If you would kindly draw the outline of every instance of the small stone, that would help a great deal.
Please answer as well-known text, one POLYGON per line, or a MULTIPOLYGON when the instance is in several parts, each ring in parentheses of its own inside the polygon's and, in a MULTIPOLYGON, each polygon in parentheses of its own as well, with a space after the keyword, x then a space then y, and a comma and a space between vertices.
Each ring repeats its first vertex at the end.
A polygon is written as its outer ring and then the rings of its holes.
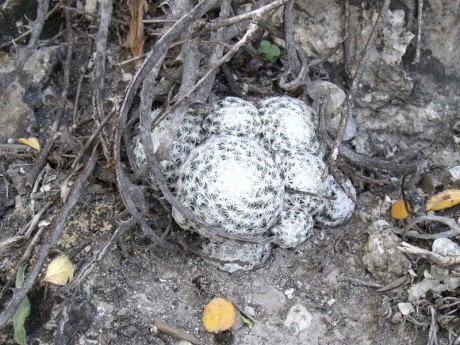
POLYGON ((391 324, 396 324, 401 322, 403 317, 402 313, 399 311, 395 313, 391 321, 393 323, 391 324))
POLYGON ((398 303, 398 308, 402 314, 402 315, 406 316, 413 312, 414 310, 414 309, 411 303, 398 303))
POLYGON ((292 299, 293 297, 293 296, 295 289, 293 288, 289 288, 291 289, 286 289, 285 292, 285 294, 288 299, 292 299))
POLYGON ((449 169, 449 172, 453 181, 459 181, 460 179, 460 164, 449 169))
MULTIPOLYGON (((346 141, 353 139, 356 135, 357 131, 357 127, 355 119, 353 115, 349 116, 345 131, 344 133, 343 140, 346 141)), ((338 128, 341 120, 341 116, 340 114, 331 119, 330 126, 335 130, 339 129, 338 128)))
POLYGON ((388 227, 388 223, 382 220, 379 220, 370 227, 369 234, 369 239, 365 249, 366 253, 362 259, 364 265, 371 274, 377 279, 386 284, 406 274, 408 269, 410 266, 410 262, 398 248, 400 245, 401 241, 388 227))
POLYGON ((312 323, 312 315, 302 304, 299 304, 292 306, 288 313, 285 321, 284 326, 290 330, 294 335, 296 335, 309 329, 312 323))
POLYGON ((438 238, 433 242, 432 249, 433 252, 444 256, 456 256, 460 255, 460 246, 458 245, 453 241, 447 238, 438 238))
POLYGON ((331 300, 327 301, 327 303, 330 307, 334 305, 336 301, 335 299, 329 299, 331 300))
POLYGON ((249 316, 254 317, 256 312, 254 308, 250 306, 245 306, 244 309, 244 313, 249 316))

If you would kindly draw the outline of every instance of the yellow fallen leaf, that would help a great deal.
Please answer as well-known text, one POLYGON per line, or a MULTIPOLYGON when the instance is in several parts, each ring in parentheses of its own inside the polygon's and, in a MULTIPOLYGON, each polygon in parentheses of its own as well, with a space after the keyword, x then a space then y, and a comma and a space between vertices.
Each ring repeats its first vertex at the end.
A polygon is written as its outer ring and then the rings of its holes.
POLYGON ((436 194, 429 199, 426 205, 426 211, 440 211, 451 207, 460 204, 460 189, 450 189, 436 194))
MULTIPOLYGON (((391 206, 391 214, 392 218, 396 219, 401 220, 408 218, 409 215, 406 209, 405 204, 403 199, 397 199, 391 206)), ((410 211, 410 206, 409 209, 410 211)))
POLYGON ((205 307, 203 313, 203 324, 206 331, 215 333, 219 333, 227 330, 231 328, 235 322, 236 316, 235 308, 232 303, 222 298, 215 298, 208 303, 205 307))
POLYGON ((67 256, 63 255, 57 257, 52 260, 48 266, 43 282, 49 282, 53 284, 60 285, 66 285, 69 281, 73 279, 74 269, 73 265, 67 256))
POLYGON ((21 145, 22 144, 26 145, 38 151, 39 153, 40 149, 40 145, 38 139, 35 137, 31 137, 27 138, 19 138, 18 141, 21 145))

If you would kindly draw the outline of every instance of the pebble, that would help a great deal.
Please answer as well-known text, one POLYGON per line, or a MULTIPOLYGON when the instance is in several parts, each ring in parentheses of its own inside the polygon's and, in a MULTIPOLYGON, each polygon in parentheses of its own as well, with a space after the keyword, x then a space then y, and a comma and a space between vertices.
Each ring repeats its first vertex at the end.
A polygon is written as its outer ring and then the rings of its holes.
POLYGON ((329 306, 333 306, 335 304, 336 300, 334 299, 329 299, 331 300, 327 301, 327 303, 329 306))
POLYGON ((413 312, 414 310, 414 309, 411 303, 398 303, 398 308, 402 315, 406 316, 413 312))
POLYGON ((293 288, 289 288, 291 289, 286 289, 284 293, 285 293, 285 294, 288 299, 292 299, 293 297, 293 296, 295 289, 293 288))
POLYGON ((460 179, 460 164, 449 169, 449 174, 450 172, 451 178, 455 181, 459 181, 460 179))
POLYGON ((297 335, 300 333, 309 329, 312 323, 313 318, 311 313, 301 304, 296 304, 290 309, 287 315, 284 325, 287 328, 295 335, 297 335))
POLYGON ((253 307, 249 306, 245 306, 244 309, 244 313, 249 316, 254 317, 255 315, 255 309, 253 307))

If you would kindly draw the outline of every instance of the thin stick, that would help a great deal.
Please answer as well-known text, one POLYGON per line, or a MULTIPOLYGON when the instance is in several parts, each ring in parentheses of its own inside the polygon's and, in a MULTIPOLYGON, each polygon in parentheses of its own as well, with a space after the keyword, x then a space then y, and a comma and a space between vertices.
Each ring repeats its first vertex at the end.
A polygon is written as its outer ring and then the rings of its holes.
MULTIPOLYGON (((32 34, 32 30, 27 30, 27 31, 18 36, 11 41, 10 41, 0 44, 0 49, 7 47, 21 41, 22 40, 32 34)), ((58 9, 62 8, 60 2, 53 7, 53 9, 46 14, 45 21, 52 15, 56 13, 58 9)))
POLYGON ((198 345, 202 343, 198 340, 198 339, 191 335, 187 333, 186 333, 180 329, 162 321, 158 319, 155 319, 154 324, 155 327, 161 332, 171 336, 180 340, 183 340, 193 344, 197 344, 198 345))
POLYGON ((349 92, 347 96, 347 105, 346 109, 342 114, 334 143, 328 161, 330 163, 336 160, 338 156, 340 146, 343 140, 343 138, 348 121, 348 119, 351 114, 351 110, 353 107, 353 99, 357 91, 367 62, 370 54, 370 52, 384 17, 388 11, 390 0, 385 0, 383 4, 366 44, 364 51, 356 67, 356 70, 354 74, 349 92))
POLYGON ((75 170, 78 163, 86 151, 91 145, 96 138, 102 130, 108 123, 112 118, 116 112, 114 108, 104 119, 102 122, 98 127, 92 134, 78 153, 72 164, 71 169, 75 170))
POLYGON ((349 0, 345 0, 344 3, 344 11, 345 15, 344 26, 344 36, 348 38, 343 41, 344 55, 345 65, 345 69, 348 73, 349 71, 349 66, 351 62, 351 49, 350 16, 350 7, 349 0))
POLYGON ((255 10, 236 16, 226 19, 221 20, 211 23, 201 23, 204 25, 204 29, 197 32, 189 36, 184 37, 184 39, 179 42, 175 42, 172 47, 183 42, 183 41, 197 37, 205 33, 216 30, 223 27, 228 26, 239 23, 243 21, 257 21, 268 12, 274 10, 292 0, 277 0, 267 5, 255 10))
POLYGON ((60 135, 58 132, 64 112, 65 112, 70 81, 71 64, 73 59, 74 45, 74 39, 72 23, 72 18, 70 12, 66 11, 65 10, 67 35, 67 54, 64 69, 63 86, 59 104, 59 108, 56 114, 51 130, 51 135, 44 146, 40 153, 40 156, 31 172, 30 173, 26 182, 26 186, 32 186, 38 175, 45 165, 48 156, 54 144, 54 142, 60 135))
MULTIPOLYGON (((414 228, 415 225, 421 222, 428 221, 433 221, 442 223, 448 226, 452 230, 441 234, 446 235, 450 235, 449 237, 460 235, 460 226, 457 225, 453 219, 445 217, 433 215, 428 215, 426 216, 421 216, 413 220, 413 222, 408 225, 408 228, 414 228)), ((423 238, 429 239, 438 238, 439 234, 422 234, 427 237, 418 237, 423 238)), ((445 235, 441 237, 446 237, 445 235)))
POLYGON ((95 119, 97 124, 102 131, 99 137, 104 154, 107 160, 110 161, 111 156, 107 140, 108 135, 104 132, 104 128, 101 124, 105 119, 104 95, 105 82, 106 58, 107 44, 108 30, 110 23, 113 9, 112 0, 101 0, 100 2, 99 13, 100 19, 96 42, 96 61, 95 86, 96 115, 95 119))
POLYGON ((422 23, 423 11, 423 0, 417 0, 418 4, 417 13, 417 25, 416 46, 416 51, 414 59, 412 63, 412 64, 416 64, 420 62, 421 44, 421 33, 423 22, 422 23))
POLYGON ((83 280, 96 266, 98 262, 99 262, 106 256, 109 251, 117 242, 124 233, 131 228, 136 225, 136 222, 134 216, 127 221, 122 221, 117 228, 110 237, 103 245, 93 248, 91 253, 86 256, 89 258, 82 266, 80 266, 73 280, 66 286, 66 290, 72 292, 83 280))
POLYGON ((405 242, 401 242, 402 246, 397 248, 405 253, 418 255, 422 257, 426 258, 434 262, 439 265, 444 266, 449 266, 456 265, 460 264, 460 255, 455 255, 445 256, 432 252, 410 244, 405 242))
POLYGON ((229 61, 232 56, 245 44, 247 43, 257 30, 257 24, 251 23, 247 31, 243 37, 220 59, 212 66, 210 68, 201 79, 197 82, 181 97, 166 111, 155 118, 152 124, 152 128, 156 127, 161 121, 165 117, 179 107, 184 100, 191 96, 193 92, 199 88, 208 78, 212 74, 224 63, 229 61))
POLYGON ((371 282, 343 275, 340 277, 340 281, 343 281, 348 282, 354 285, 358 285, 363 286, 375 288, 381 288, 384 286, 383 285, 376 283, 371 282))

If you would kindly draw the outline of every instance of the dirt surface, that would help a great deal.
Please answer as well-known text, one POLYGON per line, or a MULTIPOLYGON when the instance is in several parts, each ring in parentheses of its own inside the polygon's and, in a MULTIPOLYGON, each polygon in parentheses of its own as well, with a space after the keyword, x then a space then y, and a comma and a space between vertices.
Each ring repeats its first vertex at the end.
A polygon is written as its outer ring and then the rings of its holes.
MULTIPOLYGON (((169 250, 155 246, 137 226, 125 233, 79 285, 59 287, 36 283, 28 295, 32 308, 25 324, 29 344, 189 344, 181 333, 192 335, 203 344, 251 345, 266 344, 426 344, 429 337, 430 316, 422 306, 411 318, 402 314, 397 304, 407 302, 407 291, 411 284, 421 281, 431 262, 408 255, 408 267, 393 261, 386 248, 372 256, 388 258, 387 267, 370 273, 362 258, 369 253, 368 241, 376 220, 385 220, 400 231, 397 243, 401 241, 408 222, 391 219, 389 212, 391 201, 401 197, 402 174, 387 174, 345 164, 341 168, 352 180, 358 192, 358 209, 346 224, 333 228, 317 227, 308 241, 293 249, 274 248, 268 262, 253 271, 230 274, 219 269, 208 261, 184 251, 169 250), (239 316, 232 330, 216 336, 207 332, 202 327, 202 308, 215 296, 229 299, 249 322, 245 324, 239 316), (398 278, 398 269, 402 269, 407 280, 382 292, 377 290, 398 278), (178 329, 174 337, 156 324, 158 320, 178 329)), ((420 64, 412 65, 416 30, 415 5, 400 1, 391 1, 391 21, 378 38, 356 100, 354 118, 356 137, 349 143, 357 152, 385 159, 423 161, 426 173, 406 195, 417 214, 424 212, 423 203, 429 195, 447 188, 459 188, 460 180, 448 171, 460 164, 459 85, 458 46, 452 39, 459 31, 458 6, 447 1, 426 1, 426 34, 420 64), (444 31, 453 28, 446 34, 434 24, 446 15, 444 31), (445 35, 444 47, 439 41, 445 35)), ((8 114, 0 108, 0 123, 8 124, 8 130, 0 130, 0 225, 0 242, 25 234, 33 216, 50 202, 37 228, 50 226, 59 214, 79 170, 71 170, 72 159, 94 131, 93 113, 94 64, 92 38, 98 28, 93 16, 75 15, 76 54, 73 62, 65 125, 71 131, 56 141, 32 192, 26 181, 40 156, 34 150, 7 146, 20 137, 36 136, 42 144, 49 140, 61 90, 65 56, 63 37, 55 37, 62 19, 52 16, 52 24, 42 39, 52 48, 32 56, 32 75, 41 75, 40 80, 34 81, 26 68, 10 94, 21 114, 8 114), (77 151, 72 146, 72 138, 77 138, 77 151)), ((94 250, 103 246, 126 217, 109 162, 102 158, 84 188, 49 259, 59 254, 66 254, 75 265, 76 277, 85 264, 96 258, 94 250)), ((295 5, 296 38, 311 59, 323 56, 342 39, 341 1, 306 3, 295 5), (312 36, 321 37, 314 45, 312 36)), ((130 52, 120 47, 128 30, 129 12, 125 4, 115 3, 114 16, 123 23, 111 27, 107 49, 106 98, 116 104, 139 66, 134 62, 118 65, 131 58, 130 52)), ((249 59, 251 50, 234 58, 229 64, 251 99, 282 92, 276 84, 284 66, 279 60, 272 62, 249 59)), ((30 241, 19 238, 0 251, 0 300, 3 310, 13 294, 16 265, 30 241)), ((354 54, 358 55, 380 2, 350 1, 353 23, 354 54)), ((338 54, 309 72, 312 79, 328 79, 346 90, 344 56, 338 54)), ((148 220, 160 234, 169 227, 169 213, 144 183, 142 190, 149 205, 148 220)), ((1 44, 24 32, 26 27, 12 24, 19 15, 20 2, 0 11, 9 27, 0 34, 1 44)), ((199 243, 199 236, 183 231, 174 223, 169 237, 192 244, 199 243)), ((232 94, 222 74, 218 74, 210 100, 232 94)), ((449 334, 444 327, 439 332, 439 344, 459 344, 458 332, 449 334)), ((11 46, 0 51, 0 68, 11 69, 11 46)), ((0 343, 13 344, 13 328, 10 322, 0 333, 0 343)), ((163 13, 153 2, 147 15, 152 18, 163 13)), ((429 249, 432 244, 416 238, 412 243, 429 249)), ((39 246, 32 250, 28 262, 36 262, 39 246)), ((176 58, 165 63, 172 71, 179 63, 176 58)), ((446 216, 458 222, 458 210, 446 216)), ((283 17, 278 12, 272 17, 274 25, 283 17)), ((452 320, 460 320, 458 307, 452 314, 452 320)), ((154 45, 153 39, 147 39, 145 52, 154 45)), ((447 229, 433 226, 432 233, 447 229)), ((458 299, 458 289, 449 295, 458 299)), ((134 107, 137 111, 139 101, 136 97, 134 107)), ((170 95, 160 94, 163 101, 170 95)), ((129 165, 125 154, 123 165, 129 165)))

